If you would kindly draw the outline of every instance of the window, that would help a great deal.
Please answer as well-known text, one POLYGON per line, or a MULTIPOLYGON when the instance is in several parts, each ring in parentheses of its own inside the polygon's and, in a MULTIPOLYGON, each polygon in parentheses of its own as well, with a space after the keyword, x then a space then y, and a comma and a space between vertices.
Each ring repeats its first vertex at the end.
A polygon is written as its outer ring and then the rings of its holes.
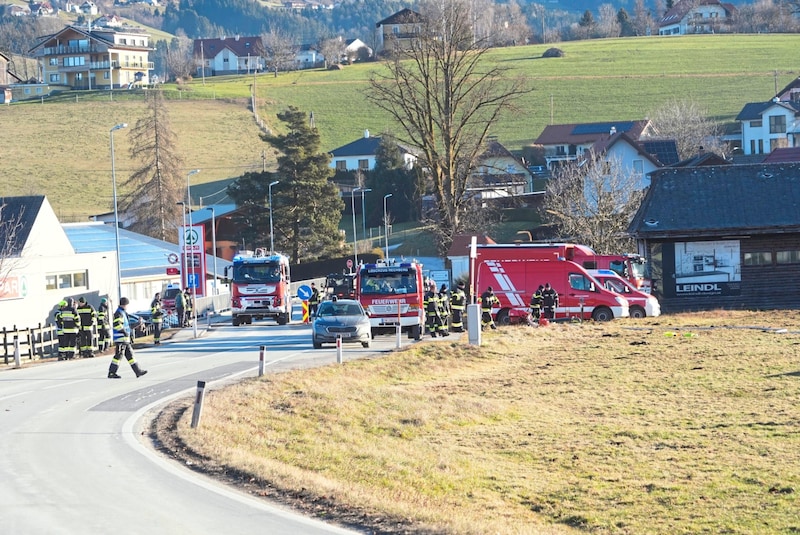
POLYGON ((62 274, 58 276, 58 289, 72 288, 72 280, 70 274, 62 274))
POLYGON ((80 287, 88 287, 87 280, 87 272, 77 272, 73 274, 73 286, 80 287))
POLYGON ((800 250, 792 250, 788 251, 778 251, 776 254, 776 264, 795 264, 800 263, 800 250))
POLYGON ((56 275, 46 275, 46 289, 49 290, 54 290, 58 288, 57 283, 57 279, 56 275))
POLYGON ((762 120, 760 119, 758 120, 754 120, 749 122, 749 126, 752 128, 761 128, 762 126, 762 120))
POLYGON ((366 159, 360 159, 358 162, 358 168, 361 170, 368 170, 369 168, 369 161, 366 159))
POLYGON ((88 287, 88 274, 85 270, 81 272, 52 274, 45 275, 46 289, 50 290, 57 289, 65 289, 79 287, 88 287))
POLYGON ((110 77, 110 73, 108 71, 104 71, 103 76, 104 79, 108 80, 110 77))
POLYGON ((772 265, 772 252, 755 252, 753 253, 744 253, 744 262, 743 262, 745 266, 755 266, 772 265))
POLYGON ((73 57, 64 57, 64 66, 67 67, 81 66, 85 65, 86 58, 83 56, 77 56, 73 57))
POLYGON ((57 66, 59 65, 58 58, 54 57, 53 57, 49 59, 49 65, 53 66, 57 66))
POLYGON ((53 83, 58 83, 60 80, 60 75, 58 74, 50 74, 49 79, 50 82, 53 83))
POLYGON ((769 119, 770 129, 770 133, 786 133, 786 117, 782 115, 777 116, 770 116, 769 119))
POLYGON ((588 291, 595 291, 594 285, 591 281, 581 274, 569 273, 569 282, 570 288, 577 290, 588 291))
POLYGON ((337 160, 336 163, 336 170, 339 171, 347 171, 347 167, 346 162, 345 160, 337 160))

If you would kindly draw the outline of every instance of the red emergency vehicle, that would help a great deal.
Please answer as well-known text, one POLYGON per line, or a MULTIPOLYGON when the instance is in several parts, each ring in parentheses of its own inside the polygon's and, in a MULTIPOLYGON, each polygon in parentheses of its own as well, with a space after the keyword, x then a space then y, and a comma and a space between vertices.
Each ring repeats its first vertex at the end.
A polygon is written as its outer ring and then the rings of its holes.
POLYGON ((628 280, 623 278, 616 271, 605 269, 600 269, 596 270, 587 270, 591 275, 608 289, 625 297, 629 304, 630 318, 656 317, 660 315, 660 304, 655 296, 639 291, 628 280))
POLYGON ((408 337, 419 341, 424 330, 425 313, 423 304, 424 292, 422 264, 413 261, 398 263, 391 260, 359 266, 356 279, 356 294, 363 307, 369 312, 372 335, 383 333, 394 333, 398 324, 403 332, 408 333, 408 337))
POLYGON ((232 320, 233 325, 251 324, 254 319, 272 318, 280 325, 285 325, 290 321, 292 305, 290 283, 290 269, 288 257, 280 254, 269 254, 264 247, 252 252, 243 252, 233 257, 233 264, 225 268, 225 281, 230 284, 232 320))
POLYGON ((473 275, 478 296, 490 286, 500 302, 492 311, 497 323, 504 324, 515 322, 527 317, 532 296, 539 286, 549 282, 559 295, 559 305, 555 312, 555 319, 572 318, 591 319, 602 321, 629 316, 629 304, 625 298, 608 290, 596 280, 578 263, 561 258, 545 259, 540 258, 541 248, 533 244, 492 244, 478 245, 473 275))

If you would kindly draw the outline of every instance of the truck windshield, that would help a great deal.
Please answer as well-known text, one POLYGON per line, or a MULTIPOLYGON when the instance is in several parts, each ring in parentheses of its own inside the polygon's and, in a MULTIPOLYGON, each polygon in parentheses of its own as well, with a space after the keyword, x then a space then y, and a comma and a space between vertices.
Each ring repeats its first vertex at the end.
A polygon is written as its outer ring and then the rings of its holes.
POLYGON ((360 290, 362 295, 379 294, 400 294, 417 293, 416 279, 412 270, 407 271, 382 271, 372 272, 368 271, 362 272, 360 279, 360 290))
POLYGON ((648 268, 648 264, 635 262, 630 262, 630 268, 634 277, 638 279, 644 279, 649 278, 648 268))
POLYGON ((281 281, 281 272, 280 265, 275 261, 270 263, 249 264, 235 264, 233 274, 233 282, 240 283, 273 283, 281 281))

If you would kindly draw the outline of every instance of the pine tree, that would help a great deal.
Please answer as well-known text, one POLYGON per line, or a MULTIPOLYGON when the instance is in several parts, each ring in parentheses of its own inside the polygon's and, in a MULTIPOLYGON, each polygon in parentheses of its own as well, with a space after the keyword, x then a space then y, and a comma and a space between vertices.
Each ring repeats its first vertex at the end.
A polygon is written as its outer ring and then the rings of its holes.
POLYGON ((344 205, 336 185, 330 180, 334 172, 329 166, 329 156, 320 151, 320 139, 317 130, 309 125, 305 113, 292 106, 286 111, 278 114, 278 118, 288 126, 287 134, 263 136, 266 141, 280 152, 277 172, 247 173, 229 187, 228 192, 238 205, 243 207, 245 230, 242 236, 256 247, 270 243, 269 204, 269 183, 279 181, 272 189, 272 208, 275 249, 287 252, 293 264, 331 257, 342 253, 343 242, 338 229, 344 205))
POLYGON ((130 192, 122 199, 121 210, 134 221, 130 226, 131 230, 165 241, 173 241, 176 237, 175 231, 182 220, 182 210, 176 203, 183 199, 184 162, 177 152, 174 133, 171 128, 167 109, 161 90, 148 91, 146 99, 147 114, 137 121, 131 132, 130 138, 131 142, 130 153, 133 160, 141 164, 122 185, 130 192))

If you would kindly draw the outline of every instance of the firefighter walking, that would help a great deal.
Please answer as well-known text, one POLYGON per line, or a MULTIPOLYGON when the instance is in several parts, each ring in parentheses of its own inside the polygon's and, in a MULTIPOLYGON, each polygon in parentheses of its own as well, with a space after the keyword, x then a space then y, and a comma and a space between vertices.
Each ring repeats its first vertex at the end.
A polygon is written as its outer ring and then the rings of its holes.
POLYGON ((134 358, 131 342, 131 328, 126 310, 129 301, 127 297, 120 298, 119 306, 113 316, 113 338, 115 346, 115 354, 108 369, 108 378, 117 379, 122 377, 117 373, 120 359, 124 357, 129 363, 137 378, 147 373, 147 370, 141 370, 134 358))
POLYGON ((94 353, 97 349, 95 342, 95 338, 97 327, 97 313, 94 307, 82 296, 79 299, 77 311, 80 321, 81 328, 79 336, 80 350, 81 356, 85 358, 94 358, 94 353))
POLYGON ((497 329, 492 314, 492 308, 496 305, 500 304, 499 300, 493 292, 493 289, 490 285, 481 295, 481 311, 482 315, 481 320, 481 329, 483 330, 488 326, 492 329, 497 329))
POLYGON ((453 332, 464 332, 463 317, 466 305, 466 295, 464 290, 465 286, 464 282, 459 282, 456 288, 452 293, 450 298, 451 318, 451 328, 453 332))
POLYGON ((80 319, 73 305, 73 301, 71 300, 62 300, 59 304, 59 309, 56 314, 56 320, 57 328, 60 332, 59 339, 58 360, 65 360, 74 358, 78 350, 78 337, 80 329, 80 319))
POLYGON ((164 312, 161 299, 161 295, 158 291, 154 297, 153 301, 151 303, 151 318, 153 327, 154 345, 160 345, 160 337, 162 329, 164 312))

